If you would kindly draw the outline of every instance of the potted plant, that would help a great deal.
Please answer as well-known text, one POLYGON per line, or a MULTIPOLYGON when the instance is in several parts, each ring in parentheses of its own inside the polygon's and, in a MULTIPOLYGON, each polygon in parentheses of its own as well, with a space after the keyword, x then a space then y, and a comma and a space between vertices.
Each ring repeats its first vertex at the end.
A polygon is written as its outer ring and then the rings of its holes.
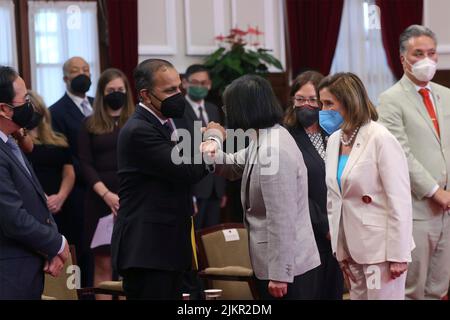
POLYGON ((268 68, 272 66, 282 70, 282 63, 270 53, 270 50, 260 47, 259 37, 263 34, 256 28, 249 27, 246 31, 236 28, 231 29, 230 34, 226 36, 220 35, 215 38, 219 43, 219 48, 207 57, 206 56, 205 65, 210 71, 212 79, 212 92, 219 98, 222 94, 226 86, 231 83, 234 79, 246 74, 259 74, 263 75, 268 72, 268 68))

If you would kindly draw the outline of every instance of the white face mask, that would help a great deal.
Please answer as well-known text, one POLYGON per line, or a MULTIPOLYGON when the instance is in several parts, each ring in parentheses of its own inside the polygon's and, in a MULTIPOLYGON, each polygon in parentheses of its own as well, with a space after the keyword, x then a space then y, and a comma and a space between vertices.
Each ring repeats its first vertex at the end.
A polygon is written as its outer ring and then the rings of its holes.
POLYGON ((429 58, 427 56, 426 58, 421 60, 417 62, 413 65, 410 64, 406 58, 405 57, 405 61, 411 66, 411 74, 418 80, 424 82, 428 82, 432 80, 436 72, 437 67, 437 63, 429 58))

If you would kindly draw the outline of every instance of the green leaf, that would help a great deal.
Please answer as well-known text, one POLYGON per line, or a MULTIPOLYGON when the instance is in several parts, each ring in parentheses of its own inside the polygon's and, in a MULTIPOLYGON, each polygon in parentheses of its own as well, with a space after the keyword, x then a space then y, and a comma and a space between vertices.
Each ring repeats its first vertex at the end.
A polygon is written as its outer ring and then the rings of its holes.
POLYGON ((206 56, 206 60, 204 64, 206 67, 210 67, 214 66, 221 57, 223 53, 224 53, 226 49, 223 47, 221 47, 215 51, 210 55, 207 58, 206 56))
POLYGON ((260 55, 261 59, 270 65, 274 66, 279 69, 283 69, 281 62, 277 59, 271 55, 266 53, 261 52, 260 55))

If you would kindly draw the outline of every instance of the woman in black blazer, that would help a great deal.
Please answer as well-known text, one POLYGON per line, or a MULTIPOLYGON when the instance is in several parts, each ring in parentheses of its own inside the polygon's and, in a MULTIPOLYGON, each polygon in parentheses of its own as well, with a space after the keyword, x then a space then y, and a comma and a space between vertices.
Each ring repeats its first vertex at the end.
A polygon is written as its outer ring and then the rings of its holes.
POLYGON ((310 213, 313 229, 320 254, 322 264, 314 275, 316 286, 317 299, 342 299, 343 289, 343 278, 338 263, 332 254, 327 213, 327 190, 325 180, 325 152, 328 135, 319 125, 319 119, 320 103, 317 97, 317 88, 324 75, 314 71, 306 71, 296 78, 291 88, 290 94, 292 106, 287 109, 284 121, 287 128, 294 138, 303 155, 304 160, 308 173, 308 193, 310 213))

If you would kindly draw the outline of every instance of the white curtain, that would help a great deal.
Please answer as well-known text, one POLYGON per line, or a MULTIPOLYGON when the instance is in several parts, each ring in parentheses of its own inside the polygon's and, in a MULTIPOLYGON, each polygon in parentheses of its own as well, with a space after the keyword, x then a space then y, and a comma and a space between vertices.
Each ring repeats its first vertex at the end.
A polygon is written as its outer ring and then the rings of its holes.
POLYGON ((1 41, 0 48, 0 65, 10 66, 17 70, 18 66, 17 59, 16 28, 15 27, 15 17, 14 4, 12 0, 0 0, 0 37, 1 41))
POLYGON ((395 80, 387 61, 385 51, 383 46, 380 25, 378 8, 374 5, 374 1, 366 0, 345 0, 338 41, 334 58, 331 70, 332 74, 338 72, 352 72, 359 76, 365 85, 371 100, 374 104, 378 104, 378 98, 380 94, 394 84, 395 80))
POLYGON ((72 1, 68 2, 38 1, 28 1, 31 67, 33 89, 42 95, 48 107, 58 100, 65 92, 66 88, 63 79, 62 66, 67 59, 74 56, 82 56, 90 66, 92 85, 87 95, 94 96, 96 87, 100 72, 100 66, 98 42, 97 13, 97 2, 82 2, 72 1))

